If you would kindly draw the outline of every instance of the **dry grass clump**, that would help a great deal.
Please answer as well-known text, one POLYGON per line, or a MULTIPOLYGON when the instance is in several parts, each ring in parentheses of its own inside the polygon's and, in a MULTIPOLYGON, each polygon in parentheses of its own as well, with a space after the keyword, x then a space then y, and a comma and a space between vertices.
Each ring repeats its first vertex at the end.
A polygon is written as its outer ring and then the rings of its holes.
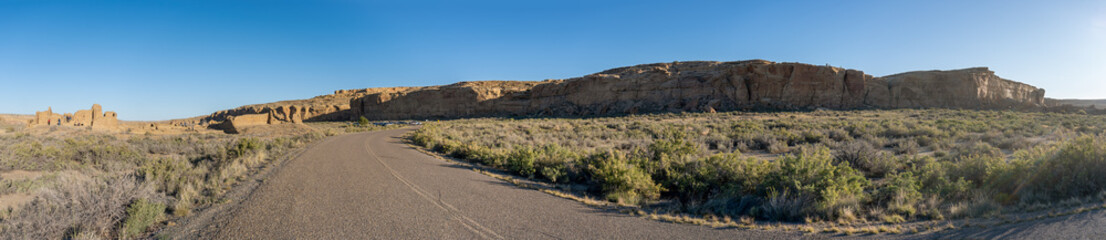
POLYGON ((639 115, 620 117, 572 119, 475 119, 450 121, 424 126, 409 137, 416 144, 451 156, 497 168, 521 176, 558 183, 590 186, 590 192, 615 203, 658 207, 671 210, 694 214, 789 221, 810 219, 846 223, 872 221, 895 223, 915 220, 986 216, 1033 203, 1088 196, 1106 190, 1106 172, 1099 174, 1106 131, 1106 117, 1071 114, 952 110, 828 111, 803 112, 639 115))
POLYGON ((150 228, 165 220, 168 213, 180 216, 188 215, 194 207, 212 203, 241 178, 272 160, 323 136, 320 132, 300 135, 268 137, 215 134, 192 134, 159 136, 137 135, 112 135, 80 132, 62 137, 24 134, 0 135, 0 170, 22 170, 52 172, 36 179, 0 181, 0 193, 32 193, 37 197, 27 205, 10 212, 0 223, 0 239, 90 239, 142 237, 150 228))
POLYGON ((117 224, 127 218, 126 207, 137 199, 159 199, 151 186, 141 184, 132 176, 111 177, 101 179, 67 175, 61 178, 57 189, 44 189, 39 197, 4 221, 5 226, 0 234, 4 239, 59 239, 83 234, 107 238, 118 237, 111 234, 116 232, 117 224))

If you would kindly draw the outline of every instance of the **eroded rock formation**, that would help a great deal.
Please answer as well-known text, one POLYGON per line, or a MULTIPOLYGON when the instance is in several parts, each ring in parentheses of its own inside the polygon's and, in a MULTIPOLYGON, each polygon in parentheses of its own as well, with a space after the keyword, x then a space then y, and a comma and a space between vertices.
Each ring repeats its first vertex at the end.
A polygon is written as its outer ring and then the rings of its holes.
POLYGON ((274 122, 273 114, 242 114, 244 115, 229 116, 220 126, 226 133, 238 133, 245 127, 251 126, 273 124, 274 122))
POLYGON ((760 60, 734 62, 686 62, 647 64, 613 69, 573 79, 532 82, 493 81, 483 82, 465 82, 449 85, 418 88, 395 88, 373 89, 351 100, 350 104, 353 115, 374 119, 450 118, 488 116, 582 116, 653 112, 696 111, 719 111, 761 109, 808 109, 923 108, 1016 109, 1036 108, 1043 105, 1044 90, 1028 85, 1000 78, 985 68, 974 68, 961 70, 912 72, 882 77, 874 77, 857 70, 797 63, 776 63, 760 60))
POLYGON ((350 113, 349 100, 365 93, 348 90, 339 90, 332 94, 319 96, 309 99, 285 101, 263 104, 249 105, 227 110, 219 111, 199 119, 199 123, 204 124, 214 124, 222 122, 228 119, 229 117, 250 114, 262 114, 269 115, 273 119, 272 124, 291 123, 301 123, 305 121, 322 121, 347 120, 353 115, 350 113))
POLYGON ((351 110, 354 116, 359 116, 363 113, 375 113, 369 119, 403 119, 432 117, 436 118, 478 116, 490 116, 508 113, 523 113, 529 109, 529 93, 531 89, 543 82, 505 81, 485 81, 481 82, 463 82, 450 85, 414 88, 398 88, 374 89, 359 98, 352 99, 351 110))
POLYGON ((778 63, 761 60, 731 62, 680 62, 647 64, 613 69, 573 79, 536 81, 490 81, 462 82, 445 86, 375 88, 343 90, 309 99, 246 106, 214 113, 200 119, 199 123, 230 128, 252 124, 278 124, 311 121, 351 120, 361 116, 375 120, 478 117, 489 116, 582 116, 688 111, 699 112, 746 110, 856 109, 927 108, 1000 109, 1036 109, 1044 106, 1044 90, 1025 84, 1000 78, 987 68, 975 68, 947 71, 924 71, 903 73, 882 77, 874 77, 857 70, 797 63, 778 63), (248 116, 234 120, 235 116, 248 116))
POLYGON ((1000 78, 987 68, 970 68, 961 70, 945 71, 925 71, 902 73, 884 77, 888 82, 893 97, 889 107, 898 108, 934 108, 999 109, 1034 107, 1044 106, 1044 90, 1029 85, 1000 78))

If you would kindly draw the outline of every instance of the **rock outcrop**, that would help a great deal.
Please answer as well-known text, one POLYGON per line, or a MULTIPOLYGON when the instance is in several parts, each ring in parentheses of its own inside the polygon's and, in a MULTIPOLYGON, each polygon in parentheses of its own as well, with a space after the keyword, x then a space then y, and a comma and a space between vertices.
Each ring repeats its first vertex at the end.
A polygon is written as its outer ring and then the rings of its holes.
POLYGON ((1061 107, 1066 106, 1081 107, 1085 107, 1095 109, 1106 109, 1106 99, 1046 99, 1045 104, 1051 107, 1061 107))
POLYGON ((236 133, 242 126, 258 125, 263 115, 265 120, 263 124, 292 124, 310 121, 325 121, 348 120, 354 117, 350 110, 349 101, 368 92, 364 90, 338 90, 333 94, 318 96, 310 99, 285 101, 263 104, 249 105, 227 110, 216 112, 206 116, 175 121, 179 124, 186 125, 200 124, 204 125, 230 133, 236 133), (238 124, 232 123, 236 117, 238 124))
POLYGON ((285 101, 263 104, 249 105, 213 113, 207 116, 199 118, 198 123, 203 124, 214 124, 222 122, 233 116, 252 114, 261 114, 270 115, 273 120, 271 124, 292 123, 301 123, 307 121, 323 121, 348 120, 353 116, 350 111, 349 100, 364 94, 361 92, 346 90, 338 90, 334 94, 318 96, 310 99, 285 101))
POLYGON ((274 124, 274 119, 272 114, 242 114, 244 115, 230 116, 221 124, 220 128, 228 133, 239 133, 243 128, 251 126, 274 124))
POLYGON ((463 82, 450 85, 414 88, 388 88, 365 91, 363 96, 351 100, 351 109, 355 116, 359 116, 363 113, 374 113, 370 119, 444 118, 455 117, 478 116, 492 116, 507 113, 521 113, 528 110, 529 90, 542 82, 506 81, 487 81, 483 82, 463 82))
POLYGON ((1001 109, 1035 107, 1044 106, 1044 90, 1029 85, 1000 78, 987 68, 970 68, 961 70, 947 71, 926 71, 902 73, 884 77, 888 82, 893 98, 889 107, 898 108, 934 108, 1001 109))
POLYGON ((536 81, 488 81, 462 82, 445 86, 375 88, 343 90, 309 99, 253 105, 217 112, 202 118, 197 122, 227 129, 244 124, 259 124, 264 117, 266 124, 300 123, 310 121, 351 120, 361 116, 375 120, 480 117, 491 116, 585 116, 687 111, 700 112, 752 110, 854 109, 929 108, 998 109, 1036 109, 1044 106, 1044 90, 1025 84, 1000 78, 987 68, 975 68, 947 71, 922 71, 875 77, 858 70, 798 63, 778 63, 761 60, 731 62, 680 62, 647 64, 613 69, 573 79, 536 81), (252 120, 238 124, 232 118, 245 115, 252 120))
POLYGON ((950 71, 911 72, 883 77, 874 77, 857 70, 797 63, 776 63, 760 60, 734 62, 683 62, 650 64, 612 69, 578 78, 537 82, 515 82, 507 81, 465 82, 449 85, 418 88, 388 88, 363 91, 361 96, 352 99, 350 104, 353 115, 374 119, 452 118, 490 116, 580 116, 687 111, 720 111, 766 109, 817 109, 921 108, 1012 109, 1027 109, 1043 106, 1044 90, 1028 85, 1000 78, 984 67, 950 71))
POLYGON ((45 111, 36 112, 35 118, 28 122, 30 126, 68 126, 89 127, 95 130, 108 130, 117 129, 119 125, 116 112, 103 112, 102 107, 98 104, 93 104, 90 110, 79 110, 75 113, 56 114, 52 112, 52 108, 49 108, 45 111))

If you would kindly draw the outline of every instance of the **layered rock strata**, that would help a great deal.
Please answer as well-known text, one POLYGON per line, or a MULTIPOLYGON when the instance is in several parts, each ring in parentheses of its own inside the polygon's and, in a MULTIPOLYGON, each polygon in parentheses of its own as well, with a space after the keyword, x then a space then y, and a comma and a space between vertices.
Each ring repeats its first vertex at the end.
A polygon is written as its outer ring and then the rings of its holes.
POLYGON ((948 71, 931 71, 911 72, 882 77, 874 77, 857 70, 797 63, 776 63, 760 60, 734 62, 682 62, 649 64, 613 69, 573 79, 532 82, 495 81, 479 82, 464 82, 450 85, 415 88, 386 88, 366 90, 350 101, 352 117, 363 116, 369 119, 406 119, 499 116, 583 116, 627 114, 653 112, 754 110, 759 109, 828 109, 953 108, 976 109, 1028 109, 1041 107, 1044 103, 1044 90, 1029 85, 1000 78, 985 67, 948 71))
POLYGON ((309 121, 351 120, 363 116, 372 120, 461 118, 468 117, 577 116, 594 116, 660 112, 704 112, 748 110, 859 109, 930 108, 991 109, 1036 109, 1044 107, 1044 90, 1025 84, 1001 78, 987 68, 974 68, 946 71, 922 71, 875 77, 858 70, 798 63, 778 63, 761 60, 731 62, 680 62, 647 64, 613 69, 573 79, 536 81, 490 81, 462 82, 445 86, 375 88, 343 90, 309 99, 253 105, 217 112, 200 119, 198 123, 229 128, 259 124, 299 123, 309 121))

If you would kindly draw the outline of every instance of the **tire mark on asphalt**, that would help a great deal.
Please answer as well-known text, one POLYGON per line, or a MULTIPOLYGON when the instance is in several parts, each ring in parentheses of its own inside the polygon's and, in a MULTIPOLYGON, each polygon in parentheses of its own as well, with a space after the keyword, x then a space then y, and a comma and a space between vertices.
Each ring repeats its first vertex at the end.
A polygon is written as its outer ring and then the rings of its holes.
POLYGON ((440 196, 436 199, 423 189, 415 184, 402 177, 398 172, 393 169, 379 157, 368 143, 368 138, 366 138, 365 147, 366 152, 376 161, 385 167, 386 170, 394 177, 425 200, 444 210, 450 215, 452 219, 460 223, 466 228, 480 235, 486 239, 506 239, 492 230, 463 215, 460 210, 441 200, 440 196), (488 236, 490 233, 491 237, 488 236))

